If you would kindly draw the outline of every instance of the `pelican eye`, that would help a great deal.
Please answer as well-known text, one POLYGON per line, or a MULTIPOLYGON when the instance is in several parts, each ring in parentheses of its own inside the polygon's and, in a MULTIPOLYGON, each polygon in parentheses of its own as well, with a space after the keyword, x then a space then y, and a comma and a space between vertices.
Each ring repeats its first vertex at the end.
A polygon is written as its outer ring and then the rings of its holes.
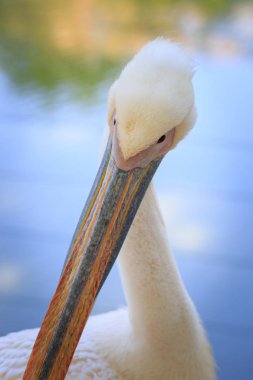
POLYGON ((116 117, 114 117, 113 120, 113 125, 115 126, 117 122, 116 119, 116 117))
POLYGON ((166 139, 166 135, 163 135, 158 139, 157 144, 163 143, 162 142, 166 139))

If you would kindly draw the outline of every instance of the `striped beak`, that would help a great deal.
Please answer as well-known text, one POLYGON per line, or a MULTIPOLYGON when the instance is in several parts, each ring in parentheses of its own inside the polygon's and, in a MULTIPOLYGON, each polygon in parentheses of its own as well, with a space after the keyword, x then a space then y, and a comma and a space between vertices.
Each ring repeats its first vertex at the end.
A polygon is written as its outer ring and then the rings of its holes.
POLYGON ((74 235, 60 280, 41 327, 27 366, 23 379, 28 380, 64 379, 79 340, 98 293, 110 270, 119 252, 146 190, 162 158, 155 159, 144 168, 136 168, 128 171, 124 171, 118 168, 113 157, 110 136, 108 142, 103 159, 74 235))

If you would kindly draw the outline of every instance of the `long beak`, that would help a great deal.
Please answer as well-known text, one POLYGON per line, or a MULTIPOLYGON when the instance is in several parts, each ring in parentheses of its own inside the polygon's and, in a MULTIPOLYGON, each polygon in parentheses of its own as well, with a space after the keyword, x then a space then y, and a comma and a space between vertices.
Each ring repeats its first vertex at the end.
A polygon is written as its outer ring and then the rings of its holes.
POLYGON ((145 192, 162 158, 154 160, 146 168, 138 168, 128 171, 123 171, 117 167, 111 152, 111 138, 109 138, 106 150, 99 170, 74 235, 61 278, 43 322, 27 365, 23 379, 28 380, 64 379, 79 340, 98 293, 110 270, 119 252, 145 192))

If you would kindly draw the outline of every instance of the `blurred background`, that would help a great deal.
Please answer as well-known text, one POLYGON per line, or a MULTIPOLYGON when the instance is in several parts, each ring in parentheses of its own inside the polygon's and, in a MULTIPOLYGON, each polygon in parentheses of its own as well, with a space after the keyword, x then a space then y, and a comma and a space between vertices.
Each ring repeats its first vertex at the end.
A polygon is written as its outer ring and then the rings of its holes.
MULTIPOLYGON (((220 380, 253 380, 253 236, 252 232, 253 216, 253 106, 253 2, 235 1, 196 1, 134 0, 113 2, 109 0, 38 1, 34 0, 0 0, 0 335, 40 325, 57 283, 68 247, 76 224, 95 175, 103 132, 106 125, 106 103, 109 86, 117 76, 124 64, 143 44, 159 35, 163 35, 184 45, 195 57, 196 69, 194 80, 198 118, 196 126, 187 139, 166 157, 156 176, 155 182, 170 241, 185 284, 204 322, 214 350, 220 380)), ((120 307, 125 303, 116 265, 99 296, 93 312, 98 313, 120 307)))

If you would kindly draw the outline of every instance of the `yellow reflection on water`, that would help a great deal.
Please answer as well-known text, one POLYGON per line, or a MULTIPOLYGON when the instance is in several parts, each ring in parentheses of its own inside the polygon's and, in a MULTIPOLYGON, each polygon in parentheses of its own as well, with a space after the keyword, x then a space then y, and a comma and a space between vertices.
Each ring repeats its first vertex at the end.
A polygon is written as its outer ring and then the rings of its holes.
POLYGON ((112 72, 118 68, 123 62, 149 40, 161 35, 184 44, 189 50, 205 51, 223 55, 252 54, 253 48, 253 4, 241 2, 236 5, 231 1, 222 0, 218 2, 208 1, 203 2, 151 0, 147 1, 133 0, 115 2, 111 0, 74 0, 70 2, 66 0, 45 1, 41 2, 32 0, 0 1, 0 65, 16 84, 34 86, 46 89, 53 89, 63 83, 69 83, 83 90, 78 94, 87 91, 89 96, 95 85, 109 78, 112 72))

